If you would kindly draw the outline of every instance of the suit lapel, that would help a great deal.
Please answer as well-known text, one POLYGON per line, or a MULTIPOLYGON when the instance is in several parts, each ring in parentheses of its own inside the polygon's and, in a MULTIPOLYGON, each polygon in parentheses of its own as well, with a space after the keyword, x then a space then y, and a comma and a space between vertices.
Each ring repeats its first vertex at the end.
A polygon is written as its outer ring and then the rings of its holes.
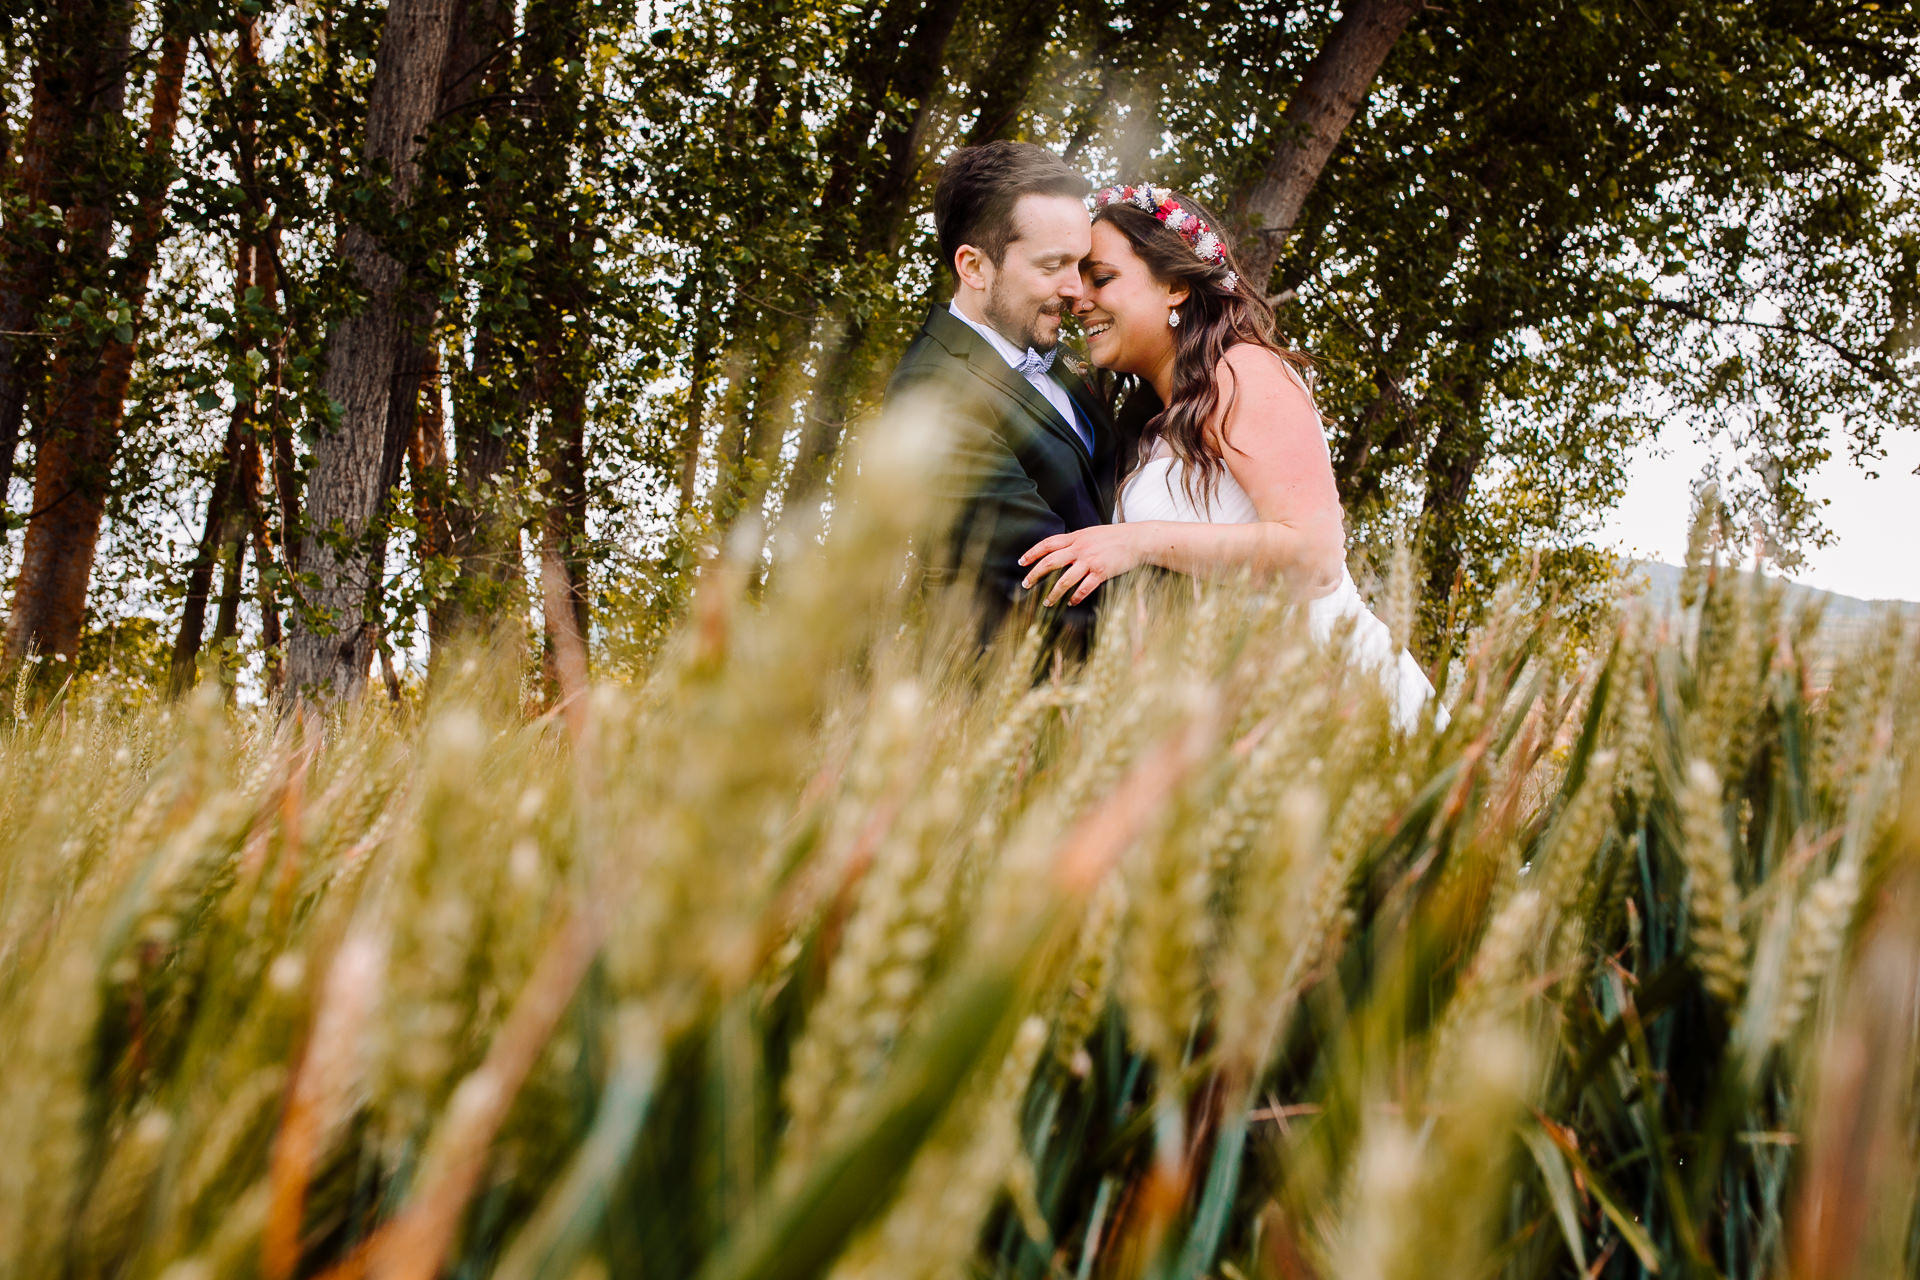
POLYGON ((961 357, 974 374, 1011 399, 1040 427, 1071 447, 1090 489, 1104 508, 1112 508, 1112 482, 1101 477, 1110 475, 1114 444, 1112 426, 1084 383, 1061 360, 1056 360, 1053 375, 1086 416, 1094 437, 1094 451, 1092 457, 1074 427, 1061 419, 1060 414, 1032 383, 1017 372, 966 323, 955 317, 944 304, 933 305, 923 329, 956 356, 961 357))
POLYGON ((1093 449, 1090 466, 1096 482, 1096 492, 1104 509, 1112 509, 1118 438, 1110 415, 1073 367, 1063 359, 1056 361, 1053 375, 1085 417, 1093 438, 1093 449))
POLYGON ((1013 398, 1040 427, 1070 445, 1094 491, 1099 492, 1096 474, 1085 444, 1071 425, 1063 421, 1059 413, 1031 382, 1008 366, 1004 359, 984 343, 977 340, 967 355, 968 366, 975 374, 1013 398))

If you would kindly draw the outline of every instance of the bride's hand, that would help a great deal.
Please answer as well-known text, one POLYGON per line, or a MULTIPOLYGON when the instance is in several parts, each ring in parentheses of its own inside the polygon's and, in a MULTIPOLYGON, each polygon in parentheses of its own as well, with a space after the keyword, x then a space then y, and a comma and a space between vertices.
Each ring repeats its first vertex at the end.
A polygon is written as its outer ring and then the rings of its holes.
POLYGON ((1136 527, 1123 524, 1093 526, 1049 537, 1032 546, 1020 559, 1020 565, 1033 565, 1021 584, 1026 589, 1056 570, 1063 570, 1044 603, 1050 607, 1065 598, 1068 605, 1078 605, 1102 583, 1138 567, 1145 561, 1136 527))

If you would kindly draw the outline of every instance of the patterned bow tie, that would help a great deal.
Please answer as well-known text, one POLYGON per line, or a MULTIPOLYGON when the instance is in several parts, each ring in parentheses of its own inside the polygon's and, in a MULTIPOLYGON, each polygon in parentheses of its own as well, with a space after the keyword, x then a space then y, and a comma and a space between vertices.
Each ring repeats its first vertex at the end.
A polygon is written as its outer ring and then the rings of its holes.
POLYGON ((1051 349, 1043 355, 1028 348, 1016 367, 1017 371, 1024 376, 1043 375, 1049 373, 1058 352, 1058 348, 1051 349))

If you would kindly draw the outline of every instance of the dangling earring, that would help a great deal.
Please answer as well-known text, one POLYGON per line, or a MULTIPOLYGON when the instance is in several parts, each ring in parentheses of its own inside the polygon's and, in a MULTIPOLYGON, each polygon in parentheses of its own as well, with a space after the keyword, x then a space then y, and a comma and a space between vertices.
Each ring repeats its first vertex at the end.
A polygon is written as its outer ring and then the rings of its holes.
POLYGON ((1169 326, 1177 328, 1180 323, 1180 314, 1178 309, 1170 309, 1168 319, 1169 326))

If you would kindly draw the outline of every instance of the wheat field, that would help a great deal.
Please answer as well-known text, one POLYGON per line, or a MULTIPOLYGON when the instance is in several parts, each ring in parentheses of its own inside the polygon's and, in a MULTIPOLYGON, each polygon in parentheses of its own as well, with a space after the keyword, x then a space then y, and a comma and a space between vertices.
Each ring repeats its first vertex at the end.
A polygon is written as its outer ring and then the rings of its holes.
POLYGON ((827 537, 789 533, 761 592, 754 549, 709 564, 682 635, 643 681, 582 686, 551 713, 524 714, 512 655, 476 648, 412 707, 236 712, 210 692, 175 706, 105 688, 13 702, 0 757, 0 1275, 109 1277, 1073 1277, 1888 1276, 1915 1273, 1914 1038, 1920 987, 1920 786, 1914 782, 1920 654, 1894 619, 1842 655, 1816 653, 1814 617, 1784 611, 1775 586, 1695 548, 1684 613, 1658 618, 1628 607, 1594 652, 1572 651, 1523 577, 1444 678, 1451 723, 1397 733, 1373 676, 1308 638, 1296 612, 1244 582, 1117 591, 1085 665, 1038 664, 1032 636, 976 662, 905 583, 916 450, 874 447, 854 471, 827 537))

